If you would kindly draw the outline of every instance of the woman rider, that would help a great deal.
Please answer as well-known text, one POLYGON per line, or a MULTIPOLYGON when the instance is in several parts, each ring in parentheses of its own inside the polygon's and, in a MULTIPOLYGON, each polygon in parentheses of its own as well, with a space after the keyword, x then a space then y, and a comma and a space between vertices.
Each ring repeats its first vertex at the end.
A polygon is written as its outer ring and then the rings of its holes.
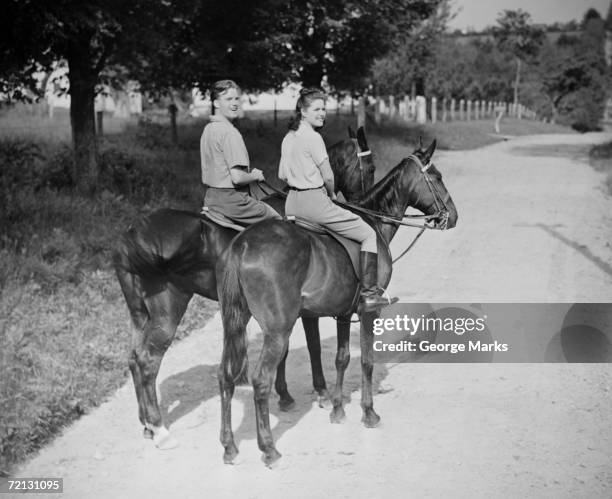
POLYGON ((205 127, 200 141, 202 181, 207 188, 204 200, 204 205, 222 213, 231 219, 243 225, 249 225, 270 218, 281 219, 280 215, 268 205, 251 197, 247 193, 249 183, 264 180, 263 172, 256 168, 250 169, 249 156, 242 136, 230 121, 237 118, 239 110, 240 88, 233 80, 219 80, 211 88, 211 101, 215 114, 211 115, 210 122, 205 127))
POLYGON ((325 105, 326 96, 320 89, 302 89, 296 105, 296 111, 289 124, 289 131, 283 139, 278 177, 288 183, 290 189, 285 208, 286 213, 324 226, 337 233, 361 243, 360 261, 361 299, 361 309, 366 312, 373 311, 397 301, 397 298, 387 299, 380 296, 380 290, 377 285, 377 271, 378 265, 376 232, 357 215, 334 204, 334 178, 323 139, 316 129, 323 126, 326 114, 325 105))

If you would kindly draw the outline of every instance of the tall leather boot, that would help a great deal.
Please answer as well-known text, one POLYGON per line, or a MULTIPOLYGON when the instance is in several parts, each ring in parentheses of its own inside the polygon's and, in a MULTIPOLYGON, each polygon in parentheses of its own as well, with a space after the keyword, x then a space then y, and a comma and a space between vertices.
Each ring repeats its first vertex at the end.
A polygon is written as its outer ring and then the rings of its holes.
POLYGON ((385 298, 380 295, 382 291, 377 285, 378 256, 376 253, 360 251, 360 269, 362 289, 360 295, 361 300, 360 309, 364 312, 372 312, 389 305, 398 301, 398 298, 385 298))

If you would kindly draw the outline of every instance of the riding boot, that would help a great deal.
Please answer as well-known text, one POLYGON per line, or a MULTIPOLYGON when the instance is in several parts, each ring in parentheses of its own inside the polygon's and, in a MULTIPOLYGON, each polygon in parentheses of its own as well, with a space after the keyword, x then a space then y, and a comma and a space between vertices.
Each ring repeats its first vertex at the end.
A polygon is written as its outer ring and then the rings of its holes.
POLYGON ((377 286, 378 255, 376 253, 360 251, 360 273, 362 289, 360 295, 361 300, 360 309, 364 312, 372 312, 389 305, 398 301, 398 298, 385 298, 381 296, 382 289, 377 286))

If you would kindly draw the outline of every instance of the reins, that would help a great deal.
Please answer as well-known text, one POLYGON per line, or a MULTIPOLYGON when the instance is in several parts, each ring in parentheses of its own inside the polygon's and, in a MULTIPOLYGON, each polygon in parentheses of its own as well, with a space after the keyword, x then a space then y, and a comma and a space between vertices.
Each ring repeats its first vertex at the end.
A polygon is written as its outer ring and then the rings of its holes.
MULTIPOLYGON (((336 201, 332 201, 339 206, 368 216, 379 220, 383 223, 391 223, 403 226, 419 228, 419 232, 403 252, 396 258, 392 260, 392 264, 396 262, 406 254, 416 243, 426 229, 435 230, 445 230, 448 222, 449 212, 444 199, 428 175, 427 171, 433 163, 429 162, 424 166, 419 157, 413 154, 407 157, 416 163, 433 197, 437 212, 431 215, 404 215, 399 219, 388 214, 379 212, 358 206, 352 203, 336 201), (404 221, 406 218, 413 219, 421 219, 425 221, 421 224, 404 221), (429 223, 434 219, 443 219, 439 225, 429 223)), ((285 198, 288 197, 286 193, 272 186, 265 181, 259 182, 261 189, 267 195, 271 195, 263 187, 263 185, 285 198)), ((357 153, 361 175, 362 189, 364 189, 363 168, 362 169, 361 157, 371 154, 370 150, 357 153)))

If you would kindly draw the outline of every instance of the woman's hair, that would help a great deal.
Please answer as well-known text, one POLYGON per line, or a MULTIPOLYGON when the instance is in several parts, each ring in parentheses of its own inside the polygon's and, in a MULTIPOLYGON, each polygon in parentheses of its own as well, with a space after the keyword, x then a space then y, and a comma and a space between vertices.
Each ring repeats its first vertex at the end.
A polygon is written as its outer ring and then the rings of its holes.
POLYGON ((214 107, 213 102, 222 94, 229 89, 233 88, 240 92, 241 90, 237 83, 232 80, 226 79, 224 80, 220 80, 215 82, 210 89, 211 110, 214 114, 214 107))
POLYGON ((326 100, 327 96, 321 89, 315 88, 304 88, 300 90, 300 95, 296 103, 295 114, 290 118, 288 126, 289 129, 294 131, 298 129, 302 116, 301 109, 307 109, 315 100, 320 99, 326 100))

